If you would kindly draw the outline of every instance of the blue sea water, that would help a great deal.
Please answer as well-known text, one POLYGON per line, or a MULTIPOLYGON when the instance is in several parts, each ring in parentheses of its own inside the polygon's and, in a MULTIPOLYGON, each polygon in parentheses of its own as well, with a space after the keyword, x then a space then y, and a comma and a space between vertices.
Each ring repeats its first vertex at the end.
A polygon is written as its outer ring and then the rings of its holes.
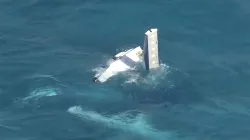
POLYGON ((129 0, 125 1, 117 0, 26 0, 19 1, 6 0, 0 0, 0 111, 0 140, 7 140, 250 140, 250 104, 250 86, 250 2, 246 0, 157 0, 153 1, 145 0, 129 0), (149 27, 158 28, 159 32, 159 51, 161 67, 157 72, 145 75, 137 71, 115 76, 105 84, 92 84, 92 78, 115 53, 138 45, 143 45, 144 33, 149 27))

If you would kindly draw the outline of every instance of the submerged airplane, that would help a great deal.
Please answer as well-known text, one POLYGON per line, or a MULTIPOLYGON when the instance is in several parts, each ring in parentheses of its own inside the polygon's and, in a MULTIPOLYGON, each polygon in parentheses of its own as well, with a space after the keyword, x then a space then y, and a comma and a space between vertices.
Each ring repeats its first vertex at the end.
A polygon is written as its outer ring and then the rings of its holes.
POLYGON ((158 51, 158 33, 157 35, 158 29, 156 28, 152 28, 154 29, 149 29, 145 34, 144 44, 143 49, 139 46, 135 48, 127 50, 128 51, 118 53, 113 57, 113 61, 109 66, 102 74, 98 75, 97 75, 93 78, 93 82, 98 83, 102 83, 106 81, 110 78, 118 73, 133 69, 138 63, 143 62, 144 62, 146 71, 150 71, 159 67, 160 66, 159 62, 158 51))

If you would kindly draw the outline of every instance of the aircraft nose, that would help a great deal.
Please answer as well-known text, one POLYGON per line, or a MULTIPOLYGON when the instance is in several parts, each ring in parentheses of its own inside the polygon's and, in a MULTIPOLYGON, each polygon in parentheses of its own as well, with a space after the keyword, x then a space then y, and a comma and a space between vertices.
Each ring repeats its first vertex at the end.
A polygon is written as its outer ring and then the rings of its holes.
POLYGON ((97 83, 98 79, 99 78, 95 77, 91 80, 95 83, 97 83))

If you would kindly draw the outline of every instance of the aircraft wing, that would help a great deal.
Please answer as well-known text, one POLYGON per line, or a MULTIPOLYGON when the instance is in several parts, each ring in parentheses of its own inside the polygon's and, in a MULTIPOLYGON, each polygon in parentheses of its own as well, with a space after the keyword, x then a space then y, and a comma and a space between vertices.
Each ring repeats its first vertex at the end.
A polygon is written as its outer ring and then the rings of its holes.
POLYGON ((118 59, 111 63, 109 67, 106 69, 104 73, 103 73, 98 77, 94 77, 94 82, 96 82, 98 81, 102 83, 106 81, 111 77, 117 74, 117 73, 126 71, 130 69, 132 69, 136 66, 137 62, 141 61, 142 50, 140 46, 137 47, 126 52, 125 53, 125 54, 118 59))

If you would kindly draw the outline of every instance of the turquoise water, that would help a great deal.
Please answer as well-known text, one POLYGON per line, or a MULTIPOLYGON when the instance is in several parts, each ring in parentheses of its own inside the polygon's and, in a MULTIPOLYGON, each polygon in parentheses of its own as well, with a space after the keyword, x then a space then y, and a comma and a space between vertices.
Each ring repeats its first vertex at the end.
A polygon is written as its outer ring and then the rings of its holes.
POLYGON ((0 0, 0 77, 0 136, 1 140, 117 140, 242 140, 248 140, 250 129, 248 125, 250 121, 250 97, 249 93, 250 77, 250 17, 249 2, 245 0, 202 0, 171 0, 143 1, 135 0, 131 1, 93 0, 26 0, 22 1, 0 0), (115 76, 109 82, 100 85, 92 83, 92 78, 108 61, 117 52, 139 45, 143 45, 144 32, 150 27, 159 29, 159 50, 160 60, 162 64, 159 71, 146 75, 141 71, 130 72, 115 76))

